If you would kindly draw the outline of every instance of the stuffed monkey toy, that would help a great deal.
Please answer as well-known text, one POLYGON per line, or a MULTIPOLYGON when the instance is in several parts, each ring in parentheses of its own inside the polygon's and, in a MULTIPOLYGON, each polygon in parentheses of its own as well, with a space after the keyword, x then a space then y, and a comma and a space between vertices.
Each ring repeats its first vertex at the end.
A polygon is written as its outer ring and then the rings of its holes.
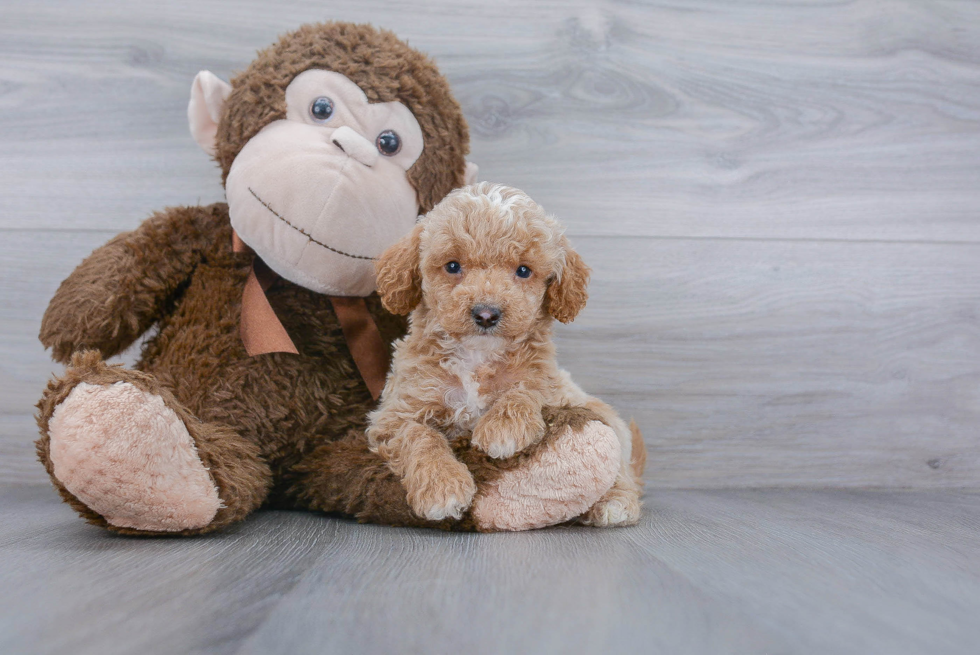
MULTIPOLYGON (((227 203, 165 209, 96 250, 61 284, 42 319, 40 340, 68 369, 50 382, 39 404, 37 453, 63 499, 90 522, 122 534, 200 534, 240 521, 261 506, 337 512, 368 521, 405 525, 435 525, 411 514, 398 480, 368 448, 362 431, 384 383, 391 342, 406 333, 405 319, 386 312, 375 293, 374 260, 452 189, 473 180, 476 167, 467 164, 468 130, 459 106, 433 62, 386 31, 347 23, 305 25, 264 51, 229 84, 204 71, 193 82, 188 112, 192 137, 220 165, 227 203), (134 370, 104 363, 155 326, 134 370)), ((583 459, 602 461, 619 457, 612 431, 581 410, 547 408, 548 434, 541 444, 506 461, 492 461, 462 443, 455 444, 483 486, 471 515, 437 527, 485 530, 537 527, 574 519, 606 492, 579 471, 583 459), (479 503, 494 503, 494 522, 479 522, 479 503), (546 498, 539 493, 546 483, 556 490, 546 498), (513 521, 499 519, 512 508, 513 521)))

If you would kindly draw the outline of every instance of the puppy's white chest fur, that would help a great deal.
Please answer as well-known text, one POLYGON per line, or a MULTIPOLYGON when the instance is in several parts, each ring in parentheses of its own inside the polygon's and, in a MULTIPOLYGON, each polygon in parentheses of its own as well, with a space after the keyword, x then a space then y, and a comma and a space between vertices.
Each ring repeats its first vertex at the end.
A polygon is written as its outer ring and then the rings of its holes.
POLYGON ((458 384, 450 386, 446 391, 444 399, 445 404, 453 413, 453 423, 458 427, 465 430, 472 430, 481 416, 486 412, 491 403, 491 398, 486 394, 481 394, 478 372, 482 367, 488 366, 500 361, 504 356, 503 339, 491 336, 475 336, 462 339, 449 355, 440 362, 441 366, 456 377, 458 384))

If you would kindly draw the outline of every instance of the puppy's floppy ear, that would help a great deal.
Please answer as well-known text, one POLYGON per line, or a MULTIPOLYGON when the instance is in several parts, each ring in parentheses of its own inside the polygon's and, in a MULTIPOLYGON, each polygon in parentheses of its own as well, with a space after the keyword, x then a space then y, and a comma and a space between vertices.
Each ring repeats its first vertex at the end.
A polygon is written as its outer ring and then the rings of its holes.
POLYGON ((587 287, 591 271, 578 254, 563 239, 565 247, 565 265, 560 275, 551 281, 547 289, 544 303, 546 311, 557 320, 563 323, 570 323, 585 306, 588 298, 587 287))
POLYGON ((422 300, 421 278, 419 253, 422 224, 417 224, 411 233, 387 249, 376 262, 377 289, 384 307, 393 314, 402 315, 410 313, 422 300))

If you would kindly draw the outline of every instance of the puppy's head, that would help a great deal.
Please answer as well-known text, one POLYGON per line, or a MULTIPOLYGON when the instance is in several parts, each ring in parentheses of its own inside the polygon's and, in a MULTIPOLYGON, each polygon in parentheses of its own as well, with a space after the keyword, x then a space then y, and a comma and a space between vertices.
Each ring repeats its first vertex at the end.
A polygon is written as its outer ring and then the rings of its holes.
POLYGON ((537 322, 554 318, 569 323, 586 304, 589 269, 568 243, 561 226, 525 194, 517 189, 485 182, 453 191, 418 223, 412 233, 383 253, 377 265, 378 290, 385 308, 396 314, 408 314, 421 302, 446 332, 457 338, 473 335, 492 335, 512 339, 527 334, 537 322))

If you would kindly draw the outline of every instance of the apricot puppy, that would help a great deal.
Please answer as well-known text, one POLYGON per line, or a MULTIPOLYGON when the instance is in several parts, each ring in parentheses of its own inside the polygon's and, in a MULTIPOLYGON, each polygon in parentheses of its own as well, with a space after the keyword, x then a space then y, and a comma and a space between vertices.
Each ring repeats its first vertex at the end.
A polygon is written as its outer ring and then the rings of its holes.
POLYGON ((545 435, 542 406, 580 406, 593 410, 617 433, 621 446, 621 470, 614 485, 580 520, 598 526, 632 524, 638 520, 640 483, 630 467, 633 444, 631 429, 608 405, 585 394, 557 364, 552 338, 553 319, 569 323, 586 304, 589 270, 563 234, 563 228, 527 195, 517 189, 485 182, 453 191, 419 222, 411 233, 384 253, 377 264, 378 291, 386 308, 397 315, 411 312, 409 333, 395 344, 394 357, 378 409, 369 415, 368 441, 401 479, 414 512, 428 519, 460 518, 472 502, 477 488, 467 468, 453 456, 448 440, 470 433, 472 445, 494 458, 507 458, 539 441, 545 435))

